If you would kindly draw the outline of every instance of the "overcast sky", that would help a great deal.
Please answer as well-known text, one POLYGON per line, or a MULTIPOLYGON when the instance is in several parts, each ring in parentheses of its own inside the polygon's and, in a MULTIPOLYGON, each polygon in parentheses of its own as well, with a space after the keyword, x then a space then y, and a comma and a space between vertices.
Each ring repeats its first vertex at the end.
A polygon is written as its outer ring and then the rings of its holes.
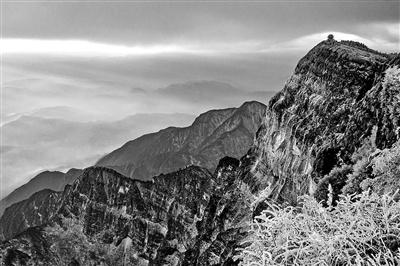
POLYGON ((5 80, 15 79, 16 71, 28 72, 37 69, 48 74, 60 76, 56 69, 62 68, 63 75, 71 75, 76 78, 100 71, 108 75, 118 76, 135 87, 156 88, 190 80, 217 80, 224 81, 247 90, 279 90, 301 56, 331 32, 335 34, 336 39, 351 39, 361 41, 375 49, 390 52, 399 51, 399 1, 241 1, 237 2, 221 1, 130 1, 23 1, 13 0, 3 3, 2 19, 3 38, 1 42, 6 71, 13 70, 11 77, 5 76, 5 80), (79 66, 86 68, 80 71, 79 66))
MULTIPOLYGON (((336 39, 349 39, 361 41, 370 47, 381 51, 392 52, 399 50, 399 1, 210 1, 44 1, 3 1, 1 52, 3 56, 3 86, 47 92, 51 89, 53 98, 46 101, 45 97, 40 101, 31 101, 32 107, 47 107, 57 95, 57 89, 65 90, 65 85, 72 94, 81 95, 83 90, 108 89, 119 95, 123 89, 138 88, 152 90, 168 86, 172 83, 180 83, 193 80, 215 80, 228 83, 242 90, 272 92, 279 91, 293 70, 298 59, 330 33, 334 33, 336 39)), ((22 112, 9 100, 9 109, 2 109, 3 113, 22 112)), ((25 106, 25 100, 30 101, 29 97, 18 97, 9 91, 6 96, 20 99, 20 105, 25 106)), ((71 105, 69 102, 56 101, 58 105, 71 105)))
POLYGON ((131 46, 140 45, 146 46, 173 45, 195 47, 201 50, 210 50, 222 48, 234 51, 246 51, 247 46, 259 44, 259 49, 267 49, 272 45, 317 33, 335 31, 358 35, 389 44, 398 41, 398 33, 394 32, 393 24, 399 24, 399 1, 260 1, 248 2, 244 1, 231 3, 224 1, 189 2, 183 1, 131 2, 127 1, 115 2, 56 1, 52 2, 18 2, 14 0, 4 3, 3 16, 3 37, 8 38, 17 38, 57 40, 74 39, 91 41, 110 44, 131 46))
MULTIPOLYGON (((93 117, 97 120, 117 120, 136 113, 187 113, 196 115, 211 108, 219 108, 235 106, 246 100, 256 99, 267 103, 268 98, 281 89, 298 61, 305 53, 332 32, 336 39, 350 39, 363 42, 371 48, 386 52, 399 52, 399 1, 230 1, 60 1, 13 1, 2 1, 1 27, 2 85, 1 124, 17 119, 22 115, 44 113, 47 108, 57 107, 59 111, 68 108, 85 112, 82 117, 93 117), (167 95, 156 90, 176 83, 185 83, 174 87, 192 89, 182 97, 178 94, 167 95)), ((22 177, 8 176, 21 182, 22 177)), ((2 178, 7 174, 3 167, 2 178)), ((69 119, 67 112, 62 118, 69 119)), ((178 91, 170 88, 168 92, 178 91)))

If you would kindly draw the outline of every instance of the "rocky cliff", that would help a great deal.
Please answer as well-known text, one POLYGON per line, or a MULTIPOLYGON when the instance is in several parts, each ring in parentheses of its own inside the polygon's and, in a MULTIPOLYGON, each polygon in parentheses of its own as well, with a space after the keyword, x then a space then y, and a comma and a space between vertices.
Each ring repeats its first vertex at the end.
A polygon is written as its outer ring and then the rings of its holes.
MULTIPOLYGON (((148 182, 133 180, 107 168, 97 167, 87 169, 63 194, 58 205, 57 215, 48 219, 53 223, 62 215, 76 218, 83 222, 85 234, 92 235, 101 232, 109 232, 111 236, 110 242, 120 243, 125 239, 130 239, 135 253, 142 263, 152 265, 232 265, 236 248, 242 246, 249 221, 272 201, 284 204, 295 204, 299 195, 314 193, 321 179, 337 166, 353 164, 352 156, 365 140, 374 135, 374 144, 379 148, 391 147, 399 138, 400 87, 387 80, 388 69, 399 76, 400 57, 385 55, 371 50, 357 43, 328 40, 317 45, 301 60, 282 91, 270 101, 264 122, 258 131, 255 144, 240 161, 230 158, 223 158, 213 174, 203 168, 192 166, 173 173, 159 176, 148 182)), ((22 261, 33 264, 39 261, 49 263, 54 259, 46 232, 42 230, 44 225, 26 231, 13 239, 1 244, 1 258, 7 262, 22 261)))
POLYGON ((352 165, 351 156, 376 129, 374 143, 378 149, 391 147, 399 137, 400 89, 396 86, 385 86, 385 70, 390 69, 398 69, 400 57, 384 55, 355 42, 327 40, 320 43, 299 61, 293 74, 282 90, 270 100, 266 115, 267 119, 258 132, 252 155, 257 158, 253 167, 251 185, 253 191, 263 191, 263 197, 283 202, 294 203, 299 195, 314 193, 319 181, 334 168, 346 164, 352 165))
MULTIPOLYGON (((215 175, 203 168, 192 166, 170 174, 155 177, 153 181, 142 181, 130 179, 110 169, 99 167, 88 168, 72 185, 67 187, 58 202, 58 207, 49 206, 49 220, 57 221, 61 216, 75 217, 83 221, 85 234, 90 235, 107 232, 110 237, 107 242, 118 243, 128 238, 132 240, 132 247, 141 261, 153 265, 174 265, 178 264, 189 265, 194 264, 207 265, 222 263, 232 257, 238 231, 234 226, 250 213, 245 210, 248 197, 239 197, 237 201, 232 201, 240 190, 240 181, 236 179, 239 161, 232 158, 225 158, 220 162, 215 175)), ((12 261, 22 263, 55 263, 50 250, 51 242, 42 225, 24 232, 12 239, 2 243, 2 261, 12 261)), ((50 192, 47 197, 54 197, 50 192)))
POLYGON ((238 108, 233 108, 209 111, 197 117, 191 126, 183 128, 171 127, 160 131, 156 133, 148 134, 127 143, 120 148, 107 155, 98 161, 96 165, 112 168, 125 175, 137 179, 146 180, 150 180, 153 176, 174 171, 186 166, 192 164, 204 167, 213 171, 217 165, 219 159, 224 156, 239 157, 243 155, 250 147, 254 140, 254 135, 260 124, 265 112, 266 106, 258 102, 247 102, 238 108))

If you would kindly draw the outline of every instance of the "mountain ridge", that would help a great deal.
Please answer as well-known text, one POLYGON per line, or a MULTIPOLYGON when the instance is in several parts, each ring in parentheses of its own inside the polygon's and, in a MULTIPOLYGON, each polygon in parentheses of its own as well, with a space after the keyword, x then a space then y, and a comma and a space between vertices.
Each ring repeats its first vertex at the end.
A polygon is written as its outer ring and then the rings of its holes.
POLYGON ((60 191, 64 190, 65 185, 70 184, 81 174, 82 169, 71 168, 65 173, 58 171, 45 171, 40 173, 34 177, 25 184, 19 187, 13 191, 5 197, 0 201, 0 216, 2 216, 5 209, 13 204, 21 201, 27 199, 35 193, 44 189, 50 189, 56 191, 60 191))
MULTIPOLYGON (((215 130, 225 122, 226 118, 231 116, 236 112, 238 117, 246 115, 251 117, 253 125, 247 125, 251 132, 245 131, 248 137, 247 142, 247 147, 243 147, 240 151, 220 149, 217 150, 222 156, 231 154, 239 156, 249 148, 254 133, 261 122, 261 120, 254 119, 248 106, 256 106, 260 116, 265 108, 265 106, 255 101, 251 101, 243 104, 241 108, 234 108, 216 109, 210 110, 196 117, 192 125, 196 125, 199 131, 204 127, 206 135, 214 129, 215 130)), ((71 184, 74 178, 67 181, 62 181, 64 174, 58 171, 53 173, 54 178, 48 177, 45 182, 41 182, 41 186, 33 186, 33 181, 38 182, 41 177, 45 175, 51 175, 49 171, 44 171, 31 179, 31 181, 11 192, 8 196, 1 200, 0 205, 0 215, 2 215, 5 209, 12 204, 30 197, 33 193, 45 188, 49 188, 61 192, 66 184, 71 184)), ((156 136, 161 132, 177 131, 177 140, 185 142, 189 142, 190 150, 194 146, 201 145, 201 143, 196 143, 196 139, 200 139, 207 144, 206 138, 199 137, 192 133, 186 135, 181 133, 182 131, 189 130, 190 126, 181 128, 172 126, 157 132, 150 133, 128 142, 139 142, 143 139, 146 139, 150 136, 156 136)), ((189 149, 182 154, 183 159, 178 158, 176 163, 169 166, 165 172, 173 171, 192 163, 205 162, 214 161, 207 157, 195 158, 189 149)), ((138 114, 133 117, 142 117, 143 119, 155 117, 158 114, 138 114)), ((145 168, 144 175, 148 179, 162 172, 151 172, 147 173, 145 168)), ((130 117, 123 119, 112 124, 126 123, 131 120, 130 117)), ((228 129, 219 128, 218 132, 222 133, 228 129)), ((149 148, 143 150, 144 153, 149 153, 149 148)), ((47 121, 52 121, 44 118, 42 118, 47 121)), ((164 141, 158 137, 159 141, 164 141)), ((159 115, 163 117, 164 113, 159 115)), ((33 121, 28 119, 29 123, 33 121)), ((239 138, 238 135, 233 138, 239 138)), ((75 177, 80 175, 76 173, 75 177)), ((201 149, 206 149, 206 146, 201 149)))
POLYGON ((170 127, 155 133, 148 134, 128 142, 118 149, 112 152, 99 160, 95 165, 109 167, 119 171, 124 174, 131 177, 141 179, 146 179, 159 174, 169 172, 193 163, 211 169, 216 166, 217 156, 228 156, 237 157, 244 153, 250 146, 255 132, 261 121, 265 108, 264 104, 254 101, 243 103, 239 108, 231 108, 208 111, 198 116, 190 126, 182 128, 170 127), (240 140, 241 144, 235 147, 227 149, 228 145, 227 136, 222 134, 229 132, 234 133, 235 128, 240 128, 245 129, 240 140), (213 144, 209 142, 221 141, 219 148, 211 152, 205 148, 213 144), (239 123, 238 120, 243 121, 246 119, 246 123, 239 123), (142 156, 147 154, 147 158, 142 156))
POLYGON ((77 122, 58 119, 49 119, 34 117, 27 117, 8 123, 1 127, 4 143, 8 145, 5 150, 1 147, 3 158, 3 168, 2 175, 4 182, 0 194, 5 195, 12 192, 21 181, 36 174, 38 170, 82 168, 92 165, 102 156, 129 140, 150 132, 158 130, 171 125, 184 126, 193 122, 196 116, 187 114, 154 114, 137 114, 118 121, 77 122))

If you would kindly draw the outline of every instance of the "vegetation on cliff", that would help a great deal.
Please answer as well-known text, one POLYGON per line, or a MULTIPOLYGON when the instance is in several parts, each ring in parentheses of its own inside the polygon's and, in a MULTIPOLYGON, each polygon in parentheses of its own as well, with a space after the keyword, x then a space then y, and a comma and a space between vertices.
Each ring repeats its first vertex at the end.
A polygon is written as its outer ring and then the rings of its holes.
POLYGON ((395 199, 395 195, 386 194, 382 196, 375 193, 365 192, 356 196, 343 196, 334 207, 332 203, 332 194, 327 208, 310 196, 303 196, 301 206, 281 208, 274 206, 257 217, 251 225, 252 236, 246 241, 251 244, 242 250, 237 258, 242 260, 241 265, 389 265, 398 265, 400 261, 400 202, 395 199))

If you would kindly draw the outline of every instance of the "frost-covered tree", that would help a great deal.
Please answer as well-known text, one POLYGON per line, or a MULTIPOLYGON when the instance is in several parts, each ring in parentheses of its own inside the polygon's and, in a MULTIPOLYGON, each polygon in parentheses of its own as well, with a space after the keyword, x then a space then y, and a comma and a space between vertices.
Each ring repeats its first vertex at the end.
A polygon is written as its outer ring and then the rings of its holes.
POLYGON ((250 226, 250 235, 244 244, 245 248, 239 250, 236 259, 240 260, 241 265, 294 265, 339 265, 343 266, 358 265, 399 265, 400 261, 400 204, 392 194, 381 195, 365 192, 356 196, 346 196, 341 198, 335 206, 324 207, 313 198, 305 195, 300 208, 290 207, 282 208, 276 207, 262 213, 250 226))

